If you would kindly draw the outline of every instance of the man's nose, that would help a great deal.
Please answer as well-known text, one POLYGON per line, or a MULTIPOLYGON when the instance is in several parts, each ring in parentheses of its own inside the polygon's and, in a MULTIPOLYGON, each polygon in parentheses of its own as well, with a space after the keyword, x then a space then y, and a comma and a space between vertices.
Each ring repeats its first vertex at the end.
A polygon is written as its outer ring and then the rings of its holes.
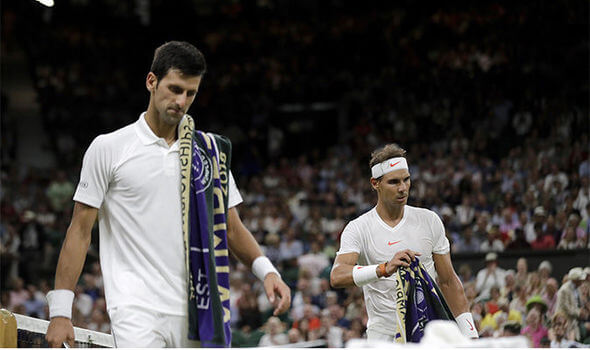
POLYGON ((398 191, 401 192, 405 192, 407 189, 407 185, 405 181, 404 181, 400 182, 400 183, 398 187, 398 191))
POLYGON ((187 102, 188 98, 187 94, 185 93, 181 93, 183 94, 178 94, 176 99, 176 103, 180 108, 184 108, 187 102))

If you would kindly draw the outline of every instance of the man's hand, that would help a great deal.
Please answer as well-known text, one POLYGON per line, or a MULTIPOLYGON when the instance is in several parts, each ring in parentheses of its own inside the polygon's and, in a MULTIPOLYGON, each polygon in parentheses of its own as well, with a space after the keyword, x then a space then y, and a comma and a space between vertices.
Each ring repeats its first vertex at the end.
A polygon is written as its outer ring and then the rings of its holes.
POLYGON ((394 256, 386 265, 386 271, 388 276, 390 276, 397 271, 398 267, 403 266, 408 267, 412 261, 414 261, 416 257, 421 255, 421 253, 408 249, 401 251, 397 252, 394 256))
POLYGON ((289 309, 291 302, 291 293, 290 289, 282 280, 276 273, 269 273, 265 276, 264 283, 264 288, 269 301, 275 308, 273 314, 275 316, 283 313, 289 309))
POLYGON ((46 339, 50 347, 57 348, 61 348, 65 341, 70 347, 74 347, 74 332, 72 323, 70 319, 63 317, 55 317, 51 319, 46 335, 46 339))

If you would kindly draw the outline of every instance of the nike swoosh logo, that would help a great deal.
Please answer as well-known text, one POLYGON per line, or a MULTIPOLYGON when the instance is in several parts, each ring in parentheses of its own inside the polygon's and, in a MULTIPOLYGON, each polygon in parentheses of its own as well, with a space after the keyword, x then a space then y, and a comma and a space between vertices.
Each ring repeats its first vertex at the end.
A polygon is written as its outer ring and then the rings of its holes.
POLYGON ((362 266, 358 266, 357 269, 362 269, 364 267, 362 266))
POLYGON ((392 164, 393 163, 389 163, 390 167, 393 167, 399 163, 400 161, 397 162, 392 164))
POLYGON ((470 329, 471 330, 475 329, 474 328, 472 324, 470 324, 472 323, 467 320, 468 325, 469 323, 470 329))
POLYGON ((402 241, 400 240, 393 242, 388 242, 388 245, 391 246, 400 242, 402 241))

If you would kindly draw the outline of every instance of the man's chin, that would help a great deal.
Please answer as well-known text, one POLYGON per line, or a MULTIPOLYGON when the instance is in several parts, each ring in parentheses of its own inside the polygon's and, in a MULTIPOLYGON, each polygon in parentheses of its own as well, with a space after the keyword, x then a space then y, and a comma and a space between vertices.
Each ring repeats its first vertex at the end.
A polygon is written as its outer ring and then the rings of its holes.
POLYGON ((163 121, 167 124, 171 125, 175 125, 179 123, 182 118, 184 114, 168 113, 166 113, 163 119, 163 121))

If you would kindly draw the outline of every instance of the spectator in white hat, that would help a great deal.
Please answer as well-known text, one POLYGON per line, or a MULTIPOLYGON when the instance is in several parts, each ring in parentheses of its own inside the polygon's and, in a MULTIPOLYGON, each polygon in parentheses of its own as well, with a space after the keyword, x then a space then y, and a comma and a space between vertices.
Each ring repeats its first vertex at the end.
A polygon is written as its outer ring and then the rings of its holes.
POLYGON ((485 261, 486 267, 480 270, 477 275, 476 280, 476 288, 479 293, 480 297, 485 300, 489 298, 491 288, 495 286, 502 290, 505 284, 505 270, 499 267, 498 266, 498 255, 494 252, 488 252, 485 257, 485 261))
POLYGON ((534 210, 532 220, 527 223, 524 227, 526 238, 529 243, 536 239, 536 233, 534 227, 536 223, 544 224, 546 216, 546 212, 543 206, 537 206, 534 210))
POLYGON ((552 265, 548 260, 544 260, 539 264, 538 271, 539 277, 541 281, 541 285, 543 286, 543 290, 547 281, 551 276, 552 269, 552 265))
POLYGON ((581 298, 579 288, 586 278, 584 271, 581 267, 573 267, 567 275, 567 280, 558 291, 556 312, 559 311, 563 312, 568 318, 570 329, 574 330, 576 339, 579 340, 580 334, 578 326, 578 319, 586 319, 588 316, 588 311, 582 307, 581 298))

